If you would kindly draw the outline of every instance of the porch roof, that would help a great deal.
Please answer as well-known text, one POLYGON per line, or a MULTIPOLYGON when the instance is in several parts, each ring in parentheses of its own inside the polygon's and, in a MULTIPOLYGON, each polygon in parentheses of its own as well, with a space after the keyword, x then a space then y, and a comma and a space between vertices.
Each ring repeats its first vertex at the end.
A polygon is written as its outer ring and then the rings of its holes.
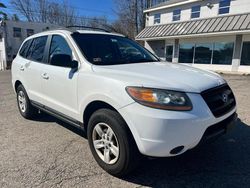
POLYGON ((165 24, 150 26, 145 27, 136 37, 136 40, 147 40, 159 38, 168 38, 186 36, 204 35, 215 34, 230 33, 234 32, 235 33, 245 32, 250 32, 250 13, 243 13, 245 14, 229 15, 216 17, 203 19, 199 19, 182 22, 177 22, 173 23, 165 24))

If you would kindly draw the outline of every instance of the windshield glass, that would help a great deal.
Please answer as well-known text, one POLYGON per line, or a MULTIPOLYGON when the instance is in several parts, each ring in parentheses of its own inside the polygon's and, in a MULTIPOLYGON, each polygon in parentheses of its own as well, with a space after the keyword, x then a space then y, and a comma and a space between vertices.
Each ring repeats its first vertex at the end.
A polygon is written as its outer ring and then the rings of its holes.
POLYGON ((144 48, 132 40, 125 37, 119 36, 99 34, 87 34, 74 33, 72 36, 78 45, 89 62, 96 65, 107 65, 126 64, 133 63, 154 62, 159 61, 157 58, 144 48))

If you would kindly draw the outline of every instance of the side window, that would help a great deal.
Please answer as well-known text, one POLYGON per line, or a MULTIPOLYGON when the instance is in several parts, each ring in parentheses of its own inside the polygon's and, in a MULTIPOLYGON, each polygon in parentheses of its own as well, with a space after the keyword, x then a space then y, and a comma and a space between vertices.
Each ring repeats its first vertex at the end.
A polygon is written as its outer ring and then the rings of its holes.
POLYGON ((45 49, 46 44, 48 36, 47 38, 47 36, 44 36, 40 37, 34 38, 32 43, 27 54, 27 58, 38 62, 42 62, 43 60, 45 49))
POLYGON ((22 46, 20 50, 19 55, 25 58, 26 58, 26 55, 30 45, 32 41, 32 39, 27 41, 22 45, 22 46))
MULTIPOLYGON (((49 59, 51 62, 51 58, 55 55, 60 54, 65 55, 69 55, 71 58, 72 60, 72 51, 67 42, 62 36, 58 35, 53 35, 51 42, 51 44, 49 54, 49 59)), ((63 61, 61 65, 62 66, 64 66, 63 61)), ((60 66, 59 64, 58 66, 60 66)))

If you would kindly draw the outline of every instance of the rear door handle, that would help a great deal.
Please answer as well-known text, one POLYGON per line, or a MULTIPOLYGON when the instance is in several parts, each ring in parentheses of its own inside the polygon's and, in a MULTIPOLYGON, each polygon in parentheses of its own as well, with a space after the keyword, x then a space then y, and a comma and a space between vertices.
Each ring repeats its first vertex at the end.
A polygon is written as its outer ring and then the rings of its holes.
POLYGON ((44 73, 40 76, 42 76, 42 78, 48 80, 49 78, 48 74, 46 73, 44 73))
POLYGON ((20 67, 21 72, 22 71, 24 71, 24 69, 25 69, 23 65, 20 67))

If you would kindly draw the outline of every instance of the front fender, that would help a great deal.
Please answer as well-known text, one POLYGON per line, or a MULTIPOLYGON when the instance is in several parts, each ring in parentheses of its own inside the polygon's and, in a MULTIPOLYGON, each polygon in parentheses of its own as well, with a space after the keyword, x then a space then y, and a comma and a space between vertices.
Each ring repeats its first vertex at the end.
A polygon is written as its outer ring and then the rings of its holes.
POLYGON ((97 93, 90 95, 78 102, 80 102, 79 110, 82 115, 81 117, 83 117, 84 112, 87 106, 91 103, 95 101, 97 101, 104 102, 108 104, 118 111, 120 109, 127 105, 128 105, 134 102, 135 101, 131 101, 127 104, 126 105, 122 104, 121 103, 120 101, 114 98, 112 98, 107 95, 97 93))

